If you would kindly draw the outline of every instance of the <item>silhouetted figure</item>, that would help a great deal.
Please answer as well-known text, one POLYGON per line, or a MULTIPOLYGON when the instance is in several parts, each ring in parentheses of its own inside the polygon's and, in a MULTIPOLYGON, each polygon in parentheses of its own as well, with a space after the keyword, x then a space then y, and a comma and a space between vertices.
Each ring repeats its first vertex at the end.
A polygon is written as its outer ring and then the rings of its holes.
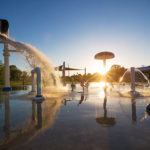
POLYGON ((77 106, 80 106, 78 105, 83 103, 82 102, 84 99, 84 94, 81 94, 81 99, 78 104, 77 106))
POLYGON ((64 99, 64 105, 67 105, 67 101, 72 101, 70 100, 64 99))
POLYGON ((65 100, 64 98, 64 104, 66 107, 67 102, 66 98, 65 100))

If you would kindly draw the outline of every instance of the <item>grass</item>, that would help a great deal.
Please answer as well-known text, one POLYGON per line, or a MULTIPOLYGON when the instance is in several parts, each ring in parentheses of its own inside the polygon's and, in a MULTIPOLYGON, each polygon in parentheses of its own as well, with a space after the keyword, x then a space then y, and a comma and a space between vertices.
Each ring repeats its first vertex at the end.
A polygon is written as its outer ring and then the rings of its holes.
MULTIPOLYGON (((10 81, 10 86, 21 85, 23 85, 23 82, 21 81, 10 81)), ((25 82, 24 81, 24 85, 31 85, 31 82, 29 81, 25 82)), ((4 87, 6 85, 0 85, 0 87, 4 87)))

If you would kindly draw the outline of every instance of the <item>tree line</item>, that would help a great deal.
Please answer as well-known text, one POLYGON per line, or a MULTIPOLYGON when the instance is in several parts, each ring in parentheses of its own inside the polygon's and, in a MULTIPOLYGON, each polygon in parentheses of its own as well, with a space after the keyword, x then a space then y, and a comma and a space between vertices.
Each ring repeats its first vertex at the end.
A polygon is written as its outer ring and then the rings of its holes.
MULTIPOLYGON (((9 66, 10 70, 10 81, 14 81, 27 80, 30 78, 27 71, 22 71, 15 66, 16 65, 11 65, 9 66)), ((1 65, 0 68, 0 85, 3 85, 5 82, 5 69, 4 65, 1 65)))
MULTIPOLYGON (((112 81, 110 82, 119 82, 124 73, 126 72, 127 68, 122 67, 119 65, 113 65, 110 69, 110 70, 106 72, 106 81, 108 82, 112 81)), ((74 80, 74 81, 79 82, 80 82, 79 75, 85 80, 83 81, 87 81, 88 80, 90 82, 99 82, 104 81, 104 75, 97 72, 92 74, 90 73, 89 72, 86 76, 85 74, 81 75, 82 74, 77 75, 67 76, 66 79, 67 82, 71 82, 71 79, 73 76, 74 80)))

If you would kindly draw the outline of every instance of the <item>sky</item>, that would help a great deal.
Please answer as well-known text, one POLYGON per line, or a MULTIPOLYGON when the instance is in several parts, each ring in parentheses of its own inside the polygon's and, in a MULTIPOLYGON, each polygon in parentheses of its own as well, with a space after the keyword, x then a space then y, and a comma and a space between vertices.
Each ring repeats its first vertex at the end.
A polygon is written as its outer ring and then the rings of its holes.
MULTIPOLYGON (((67 66, 74 68, 87 69, 87 73, 99 72, 102 69, 103 61, 94 59, 95 54, 104 51, 108 51, 115 54, 115 58, 106 61, 107 70, 112 65, 117 64, 127 68, 133 67, 150 66, 150 0, 12 0, 0 0, 0 18, 8 20, 9 24, 9 36, 15 40, 30 44, 36 47, 40 51, 44 53, 53 64, 53 66, 57 66, 62 65, 65 60, 67 66)), ((15 54, 11 54, 10 59, 10 65, 16 65, 19 69, 23 70, 25 69, 24 62, 20 57, 15 54)), ((3 44, 0 44, 0 58, 4 63, 3 52, 3 44)), ((85 71, 80 71, 81 75, 85 71)))

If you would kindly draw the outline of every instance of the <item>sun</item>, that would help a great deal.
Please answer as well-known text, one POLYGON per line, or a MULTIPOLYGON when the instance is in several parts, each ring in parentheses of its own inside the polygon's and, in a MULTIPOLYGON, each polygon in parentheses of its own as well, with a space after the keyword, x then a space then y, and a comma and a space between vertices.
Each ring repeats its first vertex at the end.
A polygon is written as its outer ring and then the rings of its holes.
POLYGON ((98 85, 101 89, 102 88, 106 86, 104 85, 109 86, 109 83, 104 84, 106 83, 104 82, 99 82, 98 85))
POLYGON ((98 72, 101 74, 105 74, 107 72, 105 68, 101 68, 98 72))
POLYGON ((108 71, 109 71, 110 67, 111 69, 111 64, 108 64, 107 62, 106 66, 106 70, 105 68, 104 70, 103 63, 92 63, 94 64, 90 64, 91 70, 92 73, 99 72, 97 73, 104 74, 108 71))

